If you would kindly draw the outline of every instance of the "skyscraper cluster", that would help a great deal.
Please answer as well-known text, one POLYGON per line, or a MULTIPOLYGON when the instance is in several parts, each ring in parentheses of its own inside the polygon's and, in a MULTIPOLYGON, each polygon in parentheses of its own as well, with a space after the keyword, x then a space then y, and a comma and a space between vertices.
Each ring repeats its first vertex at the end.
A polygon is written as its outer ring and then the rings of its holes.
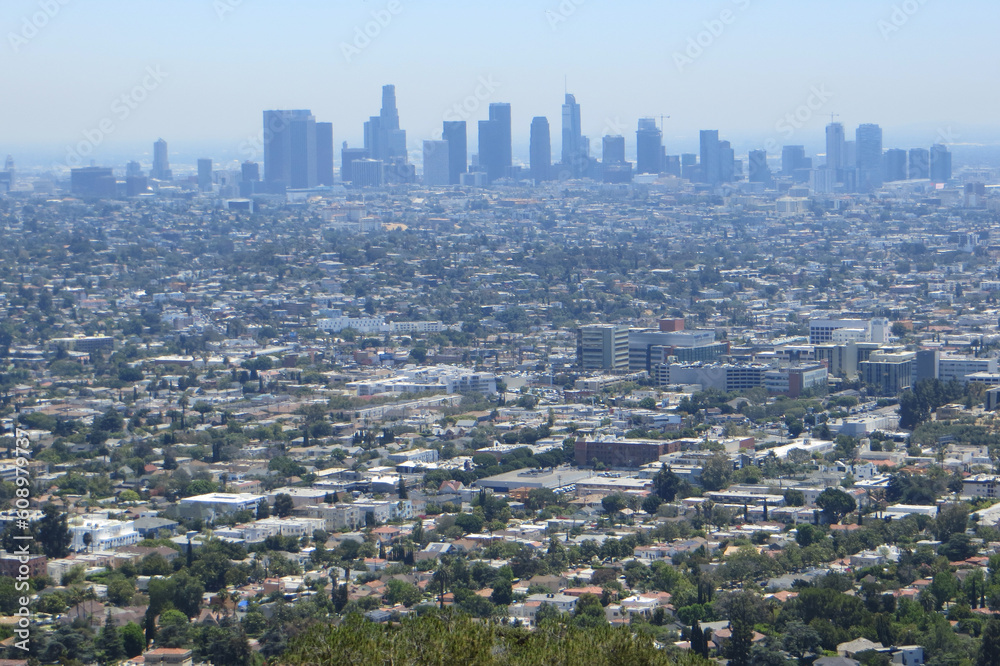
POLYGON ((887 182, 928 179, 936 183, 944 183, 952 178, 951 154, 946 146, 937 143, 929 150, 920 148, 883 150, 883 130, 878 124, 862 124, 856 129, 854 141, 847 141, 844 126, 838 122, 831 122, 826 129, 826 163, 822 169, 813 172, 813 190, 819 192, 831 192, 838 188, 844 191, 873 191, 887 182))
POLYGON ((333 162, 332 123, 317 123, 310 110, 264 110, 264 186, 268 192, 279 193, 289 189, 306 189, 324 185, 333 185, 333 162))

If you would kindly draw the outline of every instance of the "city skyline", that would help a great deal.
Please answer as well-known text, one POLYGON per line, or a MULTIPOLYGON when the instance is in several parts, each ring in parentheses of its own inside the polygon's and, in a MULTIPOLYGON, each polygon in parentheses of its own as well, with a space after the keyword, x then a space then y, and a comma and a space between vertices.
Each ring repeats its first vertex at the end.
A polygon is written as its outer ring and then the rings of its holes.
POLYGON ((677 3, 641 3, 627 10, 571 0, 549 6, 517 1, 500 8, 466 7, 451 1, 420 9, 401 1, 338 8, 303 2, 294 9, 223 0, 213 3, 178 1, 167 10, 152 3, 111 3, 109 15, 90 16, 67 3, 38 27, 33 24, 38 2, 11 2, 5 8, 14 89, 45 78, 48 84, 0 115, 13 131, 0 139, 0 151, 14 153, 24 165, 65 159, 66 149, 109 121, 112 125, 88 156, 100 163, 115 162, 161 135, 171 141, 177 164, 193 164, 210 151, 219 163, 252 158, 247 147, 260 148, 259 112, 267 108, 306 108, 333 122, 334 144, 361 145, 374 82, 394 82, 411 155, 419 154, 424 140, 439 139, 441 120, 465 120, 471 127, 487 117, 489 103, 510 102, 515 158, 526 162, 531 118, 544 115, 553 123, 560 117, 564 88, 581 105, 581 134, 592 139, 631 132, 640 117, 670 116, 662 128, 668 152, 689 152, 697 143, 700 128, 718 127, 732 138, 738 154, 760 147, 769 138, 817 150, 829 114, 839 113, 844 124, 880 123, 890 144, 995 143, 1000 134, 989 113, 997 97, 967 65, 993 56, 985 31, 1000 9, 980 1, 953 7, 917 2, 910 14, 892 3, 844 2, 835 8, 805 8, 785 2, 762 5, 745 0, 693 7, 677 3), (122 37, 81 54, 81 39, 89 42, 99 27, 122 37), (958 26, 966 37, 946 49, 926 49, 941 34, 957 34, 958 26), (174 46, 179 30, 196 46, 189 55, 174 46), (259 46, 268 37, 286 45, 280 53, 262 52, 259 46), (534 56, 509 46, 528 40, 537 47, 534 56), (162 27, 152 35, 138 28, 152 20, 162 27), (490 34, 460 28, 490 24, 490 34), (210 115, 190 111, 208 105, 210 115), (411 55, 420 48, 419 68, 411 55), (757 48, 759 42, 782 47, 757 48))

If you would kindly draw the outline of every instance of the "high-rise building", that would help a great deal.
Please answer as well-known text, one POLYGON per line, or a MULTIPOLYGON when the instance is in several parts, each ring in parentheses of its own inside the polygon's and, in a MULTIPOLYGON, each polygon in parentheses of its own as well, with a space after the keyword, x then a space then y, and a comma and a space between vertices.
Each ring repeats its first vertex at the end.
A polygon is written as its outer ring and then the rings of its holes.
POLYGON ((700 152, 701 182, 716 186, 722 182, 721 160, 719 134, 718 130, 701 130, 700 135, 700 152))
POLYGON ((625 161, 625 137, 618 135, 602 137, 602 160, 601 169, 603 182, 610 183, 627 183, 632 181, 632 164, 625 161))
POLYGON ((140 163, 136 161, 129 161, 126 166, 126 178, 131 177, 139 177, 143 176, 143 174, 140 163))
POLYGON ((361 187, 381 187, 385 182, 385 163, 381 160, 375 160, 368 158, 354 159, 351 165, 351 181, 354 186, 361 187))
POLYGON ((489 120, 479 122, 479 164, 486 172, 488 182, 492 182, 506 176, 512 164, 511 119, 511 108, 509 103, 492 103, 489 107, 489 120))
POLYGON ((656 127, 654 118, 640 118, 638 122, 636 137, 637 142, 636 167, 637 173, 658 174, 662 172, 664 164, 664 149, 661 130, 656 127))
POLYGON ((844 146, 846 138, 844 127, 841 123, 830 123, 826 128, 826 168, 838 171, 848 166, 845 161, 844 156, 844 146))
POLYGON ((500 145, 500 157, 504 171, 513 164, 512 159, 512 122, 511 105, 508 103, 491 103, 489 106, 489 120, 497 122, 499 127, 500 145))
POLYGON ((412 182, 414 170, 408 162, 406 146, 406 132, 400 128, 399 117, 396 102, 395 86, 390 84, 382 87, 382 105, 378 116, 372 116, 364 125, 364 145, 369 158, 383 161, 386 179, 390 182, 412 182))
POLYGON ((769 184, 772 182, 772 175, 769 167, 767 163, 767 154, 765 150, 751 150, 748 155, 749 173, 749 182, 769 184))
POLYGON ((735 152, 729 141, 720 141, 719 146, 720 172, 721 182, 733 182, 735 178, 736 167, 735 152))
POLYGON ((341 182, 346 183, 354 183, 354 177, 352 169, 353 163, 359 160, 369 159, 367 150, 363 148, 349 148, 346 141, 344 142, 341 153, 341 182))
POLYGON ((250 161, 244 161, 241 165, 241 180, 245 182, 256 182, 260 181, 260 169, 258 163, 250 161))
POLYGON ((438 141, 424 140, 423 145, 423 159, 424 185, 430 187, 448 186, 450 182, 449 151, 449 142, 445 140, 438 141))
POLYGON ((212 192, 212 173, 213 167, 212 160, 207 158, 199 158, 197 161, 197 179, 199 192, 212 192))
POLYGON ((578 178, 585 175, 589 161, 589 147, 582 134, 580 105, 576 101, 574 95, 566 93, 562 110, 562 159, 563 169, 568 171, 571 177, 578 178))
POLYGON ((929 161, 930 181, 937 183, 944 183, 951 179, 952 175, 952 156, 947 146, 940 144, 936 144, 931 147, 929 157, 929 161))
POLYGON ((316 119, 309 110, 266 110, 264 114, 264 183, 270 192, 281 192, 287 189, 303 189, 315 187, 317 183, 316 136, 316 119))
POLYGON ((245 198, 249 198, 258 190, 260 181, 260 174, 259 163, 248 161, 242 162, 241 167, 239 188, 240 196, 245 198))
POLYGON ((883 155, 882 128, 876 124, 861 124, 856 131, 856 166, 858 170, 858 188, 863 191, 869 191, 879 188, 882 183, 884 169, 883 164, 883 155))
POLYGON ((602 161, 606 164, 623 164, 625 161, 625 137, 618 135, 609 135, 602 138, 602 161))
POLYGON ((910 150, 908 156, 908 179, 914 180, 917 179, 929 179, 930 175, 929 165, 930 161, 929 151, 926 149, 916 148, 910 150))
POLYGON ((333 129, 332 123, 324 122, 317 122, 315 126, 316 144, 316 183, 321 186, 332 186, 334 182, 334 162, 333 129))
POLYGON ((795 171, 804 167, 806 161, 804 145, 787 145, 782 147, 782 166, 781 175, 785 177, 792 177, 795 171))
POLYGON ((577 363, 584 370, 604 370, 614 372, 624 372, 628 370, 629 364, 629 327, 610 325, 598 324, 580 327, 577 333, 577 363))
POLYGON ((885 182, 903 181, 907 179, 907 151, 900 149, 889 149, 884 153, 885 182))
POLYGON ((487 175, 487 181, 492 182, 506 176, 508 169, 512 164, 511 108, 509 103, 491 103, 489 107, 489 120, 479 122, 479 165, 484 168, 487 175))
POLYGON ((680 155, 681 173, 682 178, 693 181, 698 177, 698 155, 691 153, 685 153, 680 155))
POLYGON ((94 167, 71 168, 71 191, 74 196, 90 198, 107 198, 114 197, 117 192, 116 181, 111 168, 92 166, 94 167))
POLYGON ((449 184, 461 184, 461 175, 467 171, 468 162, 467 129, 465 121, 444 121, 442 137, 449 145, 449 154, 448 158, 449 170, 449 184))
POLYGON ((153 165, 149 176, 155 180, 168 181, 172 180, 172 172, 169 166, 167 142, 161 138, 154 142, 153 159, 153 165))
POLYGON ((529 162, 531 179, 537 184, 550 178, 551 170, 551 144, 549 123, 546 117, 540 116, 532 118, 530 129, 529 162))

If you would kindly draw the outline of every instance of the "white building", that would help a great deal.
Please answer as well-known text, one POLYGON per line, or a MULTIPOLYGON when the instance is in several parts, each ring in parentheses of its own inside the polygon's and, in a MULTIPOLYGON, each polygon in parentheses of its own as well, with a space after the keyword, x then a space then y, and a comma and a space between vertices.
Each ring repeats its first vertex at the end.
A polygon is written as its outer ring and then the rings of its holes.
POLYGON ((71 538, 70 549, 79 552, 89 550, 110 550, 138 543, 143 538, 135 529, 135 521, 120 521, 103 518, 94 518, 84 517, 78 522, 74 521, 69 527, 71 538), (89 539, 84 538, 89 534, 89 539))
POLYGON ((358 396, 368 396, 386 393, 416 393, 434 391, 442 391, 449 394, 460 393, 496 393, 496 376, 492 373, 475 371, 455 366, 440 365, 428 367, 409 367, 388 377, 357 381, 348 383, 347 387, 355 390, 358 396))
POLYGON ((258 503, 265 498, 261 495, 246 493, 209 493, 202 495, 182 498, 178 504, 181 511, 191 511, 208 510, 213 518, 217 515, 223 515, 245 510, 256 511, 258 503))
POLYGON ((1000 485, 1000 477, 988 474, 978 474, 963 479, 963 486, 962 495, 969 497, 982 497, 994 499, 998 497, 998 485, 1000 485))

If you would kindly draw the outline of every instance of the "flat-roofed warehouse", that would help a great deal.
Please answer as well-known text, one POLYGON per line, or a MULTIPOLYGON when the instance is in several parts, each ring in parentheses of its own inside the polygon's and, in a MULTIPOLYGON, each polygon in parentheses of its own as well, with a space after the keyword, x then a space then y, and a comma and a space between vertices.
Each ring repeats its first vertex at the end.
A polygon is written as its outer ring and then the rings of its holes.
POLYGON ((554 491, 558 489, 569 490, 575 489, 577 483, 592 476, 593 472, 586 470, 580 470, 569 468, 547 468, 537 469, 518 470, 480 479, 476 483, 479 487, 488 488, 500 493, 507 493, 516 488, 544 488, 554 491))

